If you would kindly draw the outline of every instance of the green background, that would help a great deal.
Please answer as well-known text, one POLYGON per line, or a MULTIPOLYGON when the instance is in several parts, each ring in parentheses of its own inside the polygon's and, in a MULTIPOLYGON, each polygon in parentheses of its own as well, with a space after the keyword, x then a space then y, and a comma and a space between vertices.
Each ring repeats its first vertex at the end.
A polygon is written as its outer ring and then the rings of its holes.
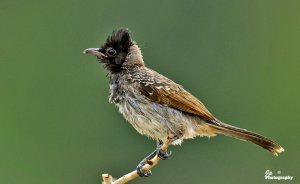
POLYGON ((300 161, 299 130, 300 126, 299 105, 300 89, 299 85, 300 53, 300 1, 251 0, 247 1, 234 0, 178 1, 70 1, 52 0, 47 1, 1 0, 0 5, 0 148, 0 184, 95 184, 101 182, 101 173, 109 173, 117 177, 134 169, 140 160, 155 148, 155 142, 137 133, 122 117, 114 106, 108 103, 108 85, 105 71, 94 57, 82 54, 82 49, 100 46, 114 29, 122 27, 129 28, 133 37, 142 49, 146 65, 181 84, 204 103, 214 115, 225 122, 260 133, 277 141, 287 150, 277 158, 268 152, 252 144, 221 136, 210 139, 200 138, 185 141, 182 146, 170 147, 174 155, 153 169, 153 175, 148 178, 140 178, 131 183, 203 183, 207 184, 230 183, 283 183, 264 179, 265 170, 272 170, 275 176, 279 170, 283 176, 294 176, 294 180, 287 183, 299 183, 300 161))

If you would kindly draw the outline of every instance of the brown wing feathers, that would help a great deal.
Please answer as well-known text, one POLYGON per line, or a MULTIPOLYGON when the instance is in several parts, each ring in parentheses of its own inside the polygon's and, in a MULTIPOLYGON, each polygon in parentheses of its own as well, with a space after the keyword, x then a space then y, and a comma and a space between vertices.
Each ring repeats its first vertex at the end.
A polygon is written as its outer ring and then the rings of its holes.
POLYGON ((151 100, 160 104, 168 106, 182 111, 188 113, 196 115, 209 120, 216 120, 216 119, 206 108, 201 102, 189 93, 184 90, 176 85, 177 86, 172 86, 160 83, 158 84, 153 83, 155 84, 141 85, 141 93, 145 96, 151 100))
POLYGON ((141 83, 140 88, 140 92, 149 99, 154 102, 174 108, 182 111, 188 113, 196 115, 205 120, 209 123, 211 127, 215 129, 219 133, 228 136, 243 140, 250 141, 266 149, 276 155, 284 150, 281 146, 269 139, 265 137, 255 133, 242 129, 223 123, 214 117, 200 101, 192 95, 186 91, 179 85, 168 79, 158 74, 155 78, 159 78, 162 79, 158 82, 151 80, 151 82, 145 83, 141 83))

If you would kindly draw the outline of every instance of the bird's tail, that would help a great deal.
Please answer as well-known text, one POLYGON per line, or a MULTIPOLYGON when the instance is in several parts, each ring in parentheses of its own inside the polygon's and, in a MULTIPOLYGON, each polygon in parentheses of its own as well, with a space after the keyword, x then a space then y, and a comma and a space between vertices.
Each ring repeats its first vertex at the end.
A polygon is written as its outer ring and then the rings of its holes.
POLYGON ((280 145, 265 137, 261 135, 257 134, 253 132, 247 131, 247 130, 232 126, 224 123, 219 122, 215 124, 210 124, 210 126, 216 130, 216 133, 222 134, 228 136, 242 140, 247 141, 253 142, 253 143, 258 145, 266 149, 272 153, 274 155, 278 156, 278 153, 280 153, 284 151, 284 150, 280 145))

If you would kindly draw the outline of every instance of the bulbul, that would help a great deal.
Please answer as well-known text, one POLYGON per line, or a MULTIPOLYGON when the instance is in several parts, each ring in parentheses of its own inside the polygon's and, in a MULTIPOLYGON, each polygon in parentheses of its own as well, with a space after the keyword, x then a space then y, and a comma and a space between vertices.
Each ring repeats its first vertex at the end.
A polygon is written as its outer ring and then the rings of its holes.
MULTIPOLYGON (((222 122, 212 115, 204 105, 195 97, 181 86, 168 78, 145 66, 141 51, 136 42, 132 40, 128 29, 119 29, 114 31, 100 48, 87 48, 84 53, 95 55, 99 61, 103 64, 108 73, 109 83, 109 101, 117 106, 120 112, 125 118, 140 134, 145 135, 155 140, 160 144, 165 141, 170 134, 176 135, 172 144, 179 144, 185 139, 190 139, 199 136, 206 136, 210 137, 217 134, 221 134, 242 140, 249 141, 266 149, 275 155, 285 150, 281 146, 270 139, 256 133, 227 124, 222 122)), ((168 154, 159 153, 159 151, 154 151, 148 158, 158 153, 163 158, 167 158, 168 154)), ((142 173, 138 166, 139 174, 143 176, 149 175, 152 173, 142 173)), ((142 162, 139 166, 143 165, 142 162)))

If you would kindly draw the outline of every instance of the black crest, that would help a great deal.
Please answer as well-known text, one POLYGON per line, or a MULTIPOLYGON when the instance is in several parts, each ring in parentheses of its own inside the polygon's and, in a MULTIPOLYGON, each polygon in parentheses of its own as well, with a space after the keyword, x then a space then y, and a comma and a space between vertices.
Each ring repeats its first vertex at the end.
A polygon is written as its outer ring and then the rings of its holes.
POLYGON ((122 70, 122 66, 126 59, 127 54, 128 56, 129 49, 134 43, 131 39, 128 29, 122 29, 124 28, 113 31, 112 33, 107 39, 103 46, 98 50, 106 56, 102 60, 108 70, 112 72, 118 72, 122 70))
POLYGON ((108 46, 114 46, 112 47, 120 49, 122 50, 126 52, 127 52, 129 48, 132 44, 132 42, 129 31, 126 29, 120 28, 122 29, 120 29, 113 31, 112 35, 108 37, 104 46, 104 48, 108 46))

